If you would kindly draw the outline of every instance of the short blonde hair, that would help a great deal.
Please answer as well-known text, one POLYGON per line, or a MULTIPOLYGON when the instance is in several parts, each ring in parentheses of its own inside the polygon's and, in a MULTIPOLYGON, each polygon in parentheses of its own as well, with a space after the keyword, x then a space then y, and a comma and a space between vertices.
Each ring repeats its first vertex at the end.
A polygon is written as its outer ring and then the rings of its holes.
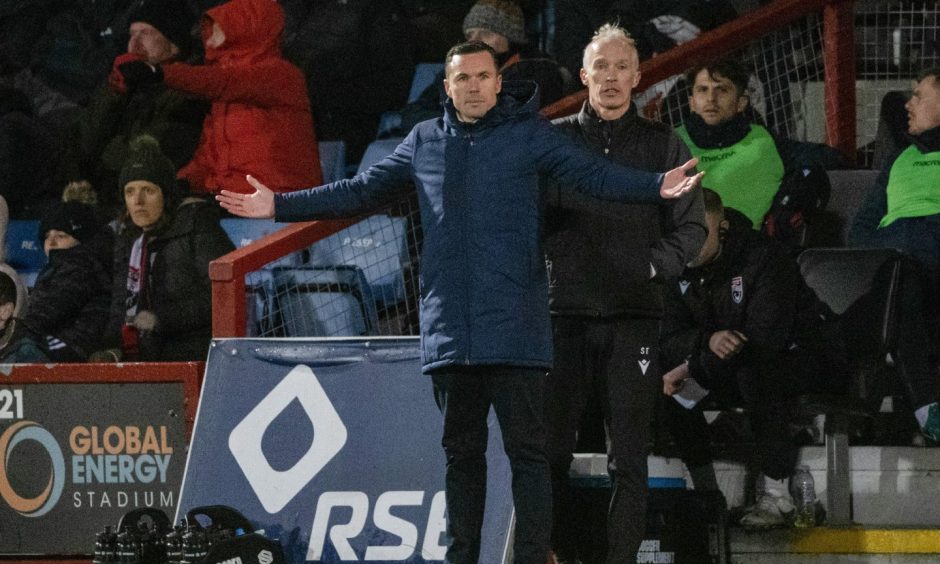
POLYGON ((595 32, 591 40, 585 48, 583 53, 582 64, 583 68, 588 69, 589 63, 590 49, 592 45, 601 41, 610 40, 620 41, 628 47, 635 54, 637 65, 639 62, 639 56, 636 49, 636 42, 625 29, 614 23, 605 23, 595 32))
POLYGON ((97 194, 90 182, 86 180, 73 181, 68 183, 63 190, 62 197, 62 202, 78 202, 92 206, 97 206, 97 194))

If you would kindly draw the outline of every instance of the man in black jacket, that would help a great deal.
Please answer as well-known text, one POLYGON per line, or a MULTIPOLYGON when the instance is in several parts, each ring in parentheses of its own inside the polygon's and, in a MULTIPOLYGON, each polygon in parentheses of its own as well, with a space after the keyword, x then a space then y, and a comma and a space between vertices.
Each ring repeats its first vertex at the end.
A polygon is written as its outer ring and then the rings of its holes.
POLYGON ((127 52, 115 58, 108 81, 95 92, 86 108, 73 125, 65 161, 65 174, 71 180, 86 179, 97 188, 104 212, 110 215, 120 211, 123 204, 111 188, 117 183, 120 171, 128 156, 131 141, 144 133, 158 139, 162 150, 178 170, 191 160, 202 131, 203 121, 209 109, 208 102, 189 98, 160 84, 144 84, 132 86, 125 83, 121 66, 141 59, 151 65, 180 61, 193 62, 201 57, 191 52, 194 41, 190 31, 196 21, 185 0, 136 0, 128 16, 128 35, 127 52))
MULTIPOLYGON (((807 392, 835 392, 842 389, 846 364, 831 310, 819 300, 803 280, 798 265, 782 245, 750 229, 747 220, 729 208, 728 219, 733 214, 741 219, 729 223, 719 196, 711 190, 703 189, 708 237, 699 255, 682 275, 667 286, 661 346, 664 366, 673 368, 663 375, 663 391, 668 395, 691 396, 689 378, 722 399, 747 406, 761 475, 758 479, 758 502, 741 521, 744 526, 759 528, 783 525, 793 508, 786 482, 797 461, 797 449, 790 437, 791 399, 807 392)), ((697 481, 712 464, 705 419, 700 406, 686 399, 681 407, 677 401, 665 401, 664 416, 698 489, 710 486, 697 481)))
MULTIPOLYGON (((662 306, 662 280, 678 275, 704 242, 705 231, 701 196, 697 191, 664 205, 613 204, 570 195, 555 188, 550 191, 545 245, 550 277, 550 299, 554 336, 554 368, 549 377, 548 399, 549 451, 554 496, 553 549, 559 562, 575 562, 576 540, 571 520, 571 496, 567 479, 581 419, 589 400, 595 399, 601 404, 608 435, 608 464, 613 483, 613 496, 608 515, 608 562, 633 562, 645 529, 647 458, 652 408, 659 380, 657 345, 662 306)), ((580 113, 554 122, 561 130, 612 160, 644 170, 669 169, 689 159, 687 149, 668 126, 640 118, 631 102, 631 94, 639 79, 639 62, 633 40, 623 29, 609 24, 601 27, 585 50, 581 78, 590 94, 580 113)))

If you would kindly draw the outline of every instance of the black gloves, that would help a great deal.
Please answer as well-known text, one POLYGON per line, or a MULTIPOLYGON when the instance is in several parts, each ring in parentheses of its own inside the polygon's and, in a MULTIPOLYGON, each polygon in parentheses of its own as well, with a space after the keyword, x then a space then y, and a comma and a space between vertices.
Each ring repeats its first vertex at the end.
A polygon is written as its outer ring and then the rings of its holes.
POLYGON ((131 89, 142 86, 152 84, 160 84, 163 80, 163 74, 162 69, 158 66, 154 66, 140 60, 133 60, 119 65, 118 69, 123 78, 123 81, 127 88, 131 89))

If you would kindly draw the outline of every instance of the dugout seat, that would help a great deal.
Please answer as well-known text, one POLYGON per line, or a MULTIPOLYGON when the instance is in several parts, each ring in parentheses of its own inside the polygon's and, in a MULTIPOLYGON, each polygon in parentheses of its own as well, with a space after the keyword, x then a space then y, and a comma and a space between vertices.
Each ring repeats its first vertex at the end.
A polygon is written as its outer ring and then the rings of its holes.
POLYGON ((329 267, 339 265, 357 266, 363 273, 371 289, 376 306, 380 309, 387 309, 405 300, 405 272, 411 267, 407 244, 407 219, 380 214, 369 217, 310 246, 310 264, 319 267, 329 267))
POLYGON ((831 186, 831 194, 826 206, 812 221, 804 245, 810 247, 841 247, 847 244, 848 234, 855 216, 862 203, 867 196, 879 173, 877 170, 834 170, 828 172, 831 186))
POLYGON ((851 380, 844 395, 809 395, 798 398, 801 409, 812 414, 825 414, 826 420, 824 432, 827 457, 827 495, 828 523, 833 526, 851 526, 851 494, 849 444, 848 439, 851 422, 861 417, 870 417, 879 409, 883 394, 879 392, 890 379, 885 374, 892 369, 891 359, 896 343, 898 301, 903 269, 901 252, 890 249, 820 248, 804 251, 798 259, 802 273, 807 283, 826 304, 842 318, 843 333, 846 338, 851 370, 851 380))
MULTIPOLYGON (((246 336, 282 336, 283 329, 276 324, 273 317, 274 307, 274 282, 273 269, 280 267, 293 267, 302 264, 306 256, 305 252, 296 252, 282 257, 259 270, 247 273, 245 277, 246 297, 246 336)), ((237 249, 241 248, 277 231, 287 225, 268 219, 224 218, 219 222, 237 249)))
POLYGON ((284 335, 289 337, 306 336, 330 337, 339 336, 362 336, 374 334, 378 322, 374 298, 363 271, 354 265, 318 266, 305 265, 297 267, 278 267, 273 269, 274 303, 273 314, 277 324, 283 328, 284 335))

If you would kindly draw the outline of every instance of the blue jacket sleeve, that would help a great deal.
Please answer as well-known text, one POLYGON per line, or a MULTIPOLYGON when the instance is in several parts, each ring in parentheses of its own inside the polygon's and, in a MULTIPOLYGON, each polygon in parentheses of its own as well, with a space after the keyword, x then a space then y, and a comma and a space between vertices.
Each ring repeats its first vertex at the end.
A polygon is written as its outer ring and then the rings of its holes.
POLYGON ((540 119, 533 125, 536 129, 532 138, 538 166, 540 172, 555 179, 563 190, 573 189, 589 196, 603 200, 631 203, 662 203, 659 192, 664 175, 637 170, 616 163, 590 151, 579 143, 552 127, 547 120, 540 119))
POLYGON ((854 218, 848 237, 848 244, 855 247, 874 246, 876 232, 881 221, 887 212, 887 197, 886 192, 891 165, 889 163, 880 173, 854 218))
POLYGON ((414 152, 414 133, 412 132, 392 153, 365 171, 350 179, 345 179, 321 186, 293 192, 275 194, 275 219, 280 222, 290 222, 340 218, 354 216, 392 202, 398 196, 409 189, 412 176, 412 159, 414 152))

